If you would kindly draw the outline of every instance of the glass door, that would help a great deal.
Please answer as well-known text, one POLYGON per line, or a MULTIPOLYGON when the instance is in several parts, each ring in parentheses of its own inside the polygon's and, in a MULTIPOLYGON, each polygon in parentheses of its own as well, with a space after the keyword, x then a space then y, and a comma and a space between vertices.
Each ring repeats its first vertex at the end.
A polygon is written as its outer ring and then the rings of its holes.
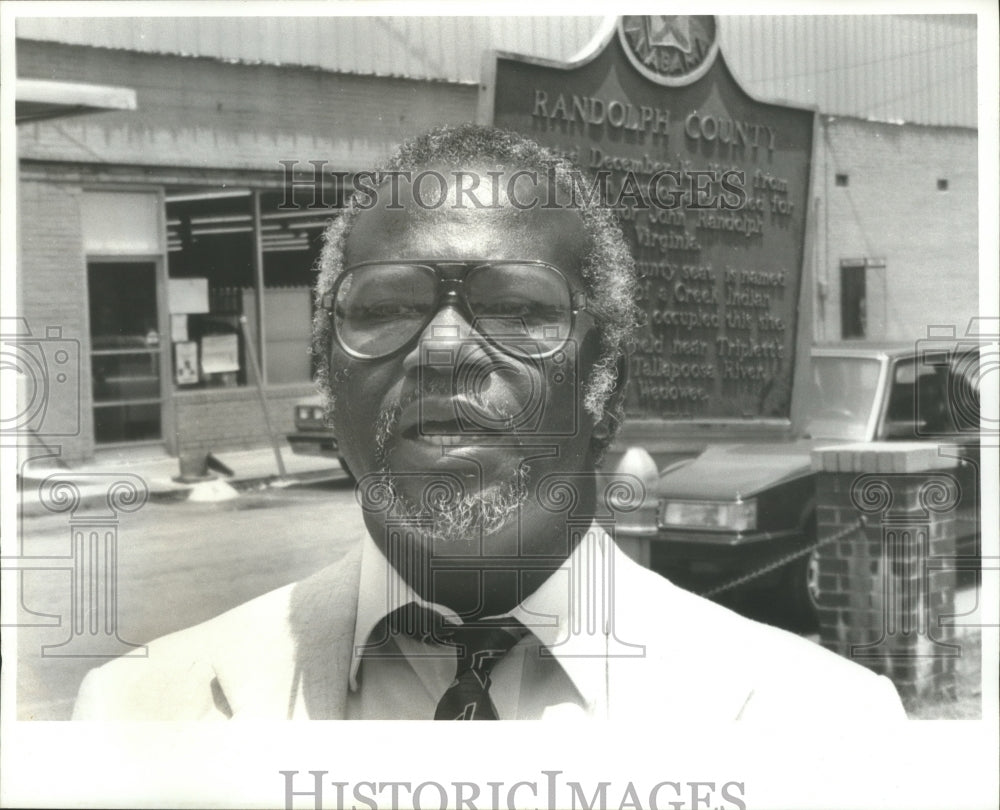
POLYGON ((90 262, 88 272, 94 431, 97 445, 160 440, 162 436, 161 340, 157 304, 157 265, 153 261, 90 262))

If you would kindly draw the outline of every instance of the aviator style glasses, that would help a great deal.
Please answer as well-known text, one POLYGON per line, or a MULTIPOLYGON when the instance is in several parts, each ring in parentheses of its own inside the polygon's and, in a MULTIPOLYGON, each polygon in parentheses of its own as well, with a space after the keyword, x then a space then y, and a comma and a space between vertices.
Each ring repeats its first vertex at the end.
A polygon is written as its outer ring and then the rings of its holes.
POLYGON ((324 297, 324 307, 333 313, 334 335, 345 352, 358 359, 379 359, 412 347, 443 306, 458 306, 469 316, 472 328, 489 342, 509 354, 530 358, 548 357, 563 347, 571 334, 576 313, 587 309, 586 294, 573 290, 566 276, 555 266, 539 261, 471 261, 366 262, 348 268, 338 279, 330 296, 324 297))

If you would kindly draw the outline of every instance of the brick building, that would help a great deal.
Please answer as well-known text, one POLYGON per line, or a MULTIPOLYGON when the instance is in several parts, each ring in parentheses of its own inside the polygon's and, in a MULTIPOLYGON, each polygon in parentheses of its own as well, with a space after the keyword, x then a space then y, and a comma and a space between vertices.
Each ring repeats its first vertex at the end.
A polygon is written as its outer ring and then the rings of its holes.
MULTIPOLYGON (((582 50, 604 23, 600 18, 458 18, 17 20, 17 78, 132 88, 136 110, 22 123, 19 127, 19 312, 37 337, 49 326, 78 353, 79 373, 68 380, 64 396, 51 397, 38 442, 57 435, 65 460, 87 459, 103 449, 144 444, 178 455, 257 445, 267 439, 251 369, 259 360, 272 422, 282 432, 291 429, 292 404, 313 392, 308 344, 312 271, 324 222, 343 200, 342 178, 379 162, 398 142, 431 126, 475 120, 481 55, 490 47, 566 61, 582 50), (312 180, 317 165, 325 175, 318 201, 315 183, 297 186, 289 206, 286 166, 296 166, 296 180, 312 180)), ((978 311, 976 71, 974 17, 885 18, 720 18, 722 47, 740 82, 757 97, 815 105, 819 111, 813 171, 814 338, 917 339, 929 323, 963 323, 978 311), (761 38, 772 44, 765 59, 749 44, 761 38)))
POLYGON ((979 310, 978 269, 978 219, 977 130, 955 126, 925 126, 821 116, 821 139, 815 154, 814 191, 816 291, 814 325, 815 339, 825 341, 856 338, 912 341, 924 335, 927 325, 952 324, 962 329, 979 310))

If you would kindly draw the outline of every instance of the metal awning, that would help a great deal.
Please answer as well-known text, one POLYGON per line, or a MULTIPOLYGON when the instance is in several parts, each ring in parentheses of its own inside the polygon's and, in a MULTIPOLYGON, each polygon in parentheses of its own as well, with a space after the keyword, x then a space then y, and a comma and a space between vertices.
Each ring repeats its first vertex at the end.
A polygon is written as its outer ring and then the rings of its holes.
POLYGON ((16 120, 18 124, 90 113, 121 110, 130 111, 137 109, 136 92, 131 88, 35 79, 18 78, 16 84, 16 120))

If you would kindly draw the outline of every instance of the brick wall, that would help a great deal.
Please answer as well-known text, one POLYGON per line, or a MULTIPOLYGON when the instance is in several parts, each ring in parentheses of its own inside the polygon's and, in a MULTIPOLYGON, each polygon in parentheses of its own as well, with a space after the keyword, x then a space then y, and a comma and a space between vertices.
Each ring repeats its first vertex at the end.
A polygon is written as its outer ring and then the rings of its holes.
MULTIPOLYGON (((79 186, 25 181, 19 185, 19 261, 18 276, 19 316, 25 319, 32 336, 22 341, 24 350, 45 356, 47 369, 45 413, 38 434, 31 438, 31 444, 60 450, 62 459, 73 461, 88 457, 93 451, 89 351, 89 321, 87 299, 86 264, 82 246, 79 186), (71 361, 56 368, 54 353, 61 345, 71 353, 71 361), (48 328, 61 329, 61 337, 45 338, 48 328), (64 382, 59 376, 66 373, 64 382)), ((26 384, 24 389, 29 397, 41 391, 26 384)))
MULTIPOLYGON (((269 439, 256 387, 245 387, 181 393, 175 394, 173 404, 175 411, 177 456, 191 457, 217 451, 247 449, 267 444, 269 439)), ((311 383, 270 388, 266 390, 268 413, 271 425, 283 444, 285 435, 294 429, 294 405, 317 391, 311 383)))
POLYGON ((963 331, 970 318, 978 313, 979 301, 977 132, 970 129, 891 124, 821 116, 812 195, 821 198, 816 234, 817 279, 827 281, 827 296, 816 300, 815 338, 820 341, 841 339, 840 302, 840 259, 864 257, 886 259, 885 270, 868 269, 869 338, 876 340, 911 340, 925 335, 928 324, 955 324, 963 331), (847 174, 847 186, 836 186, 836 174, 847 174), (946 192, 937 189, 939 178, 949 181, 946 192), (878 288, 884 276, 884 296, 878 288))
POLYGON ((817 506, 820 639, 823 646, 891 678, 903 698, 944 695, 954 698, 956 663, 962 649, 955 644, 956 627, 947 619, 955 613, 956 573, 953 560, 956 550, 955 510, 962 490, 950 471, 956 460, 939 454, 935 444, 874 443, 813 451, 813 468, 817 470, 817 506))

